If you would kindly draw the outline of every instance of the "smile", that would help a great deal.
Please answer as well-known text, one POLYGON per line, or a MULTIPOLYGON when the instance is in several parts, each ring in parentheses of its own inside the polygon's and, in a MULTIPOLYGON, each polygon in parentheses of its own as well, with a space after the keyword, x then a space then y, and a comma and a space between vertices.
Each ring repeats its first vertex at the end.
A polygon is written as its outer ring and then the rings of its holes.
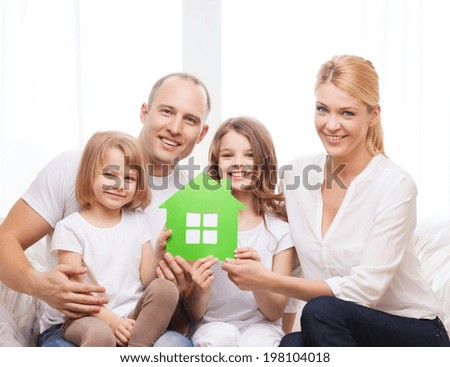
POLYGON ((175 147, 180 145, 180 144, 176 142, 163 137, 160 137, 161 141, 170 146, 174 146, 175 147))
POLYGON ((324 134, 328 139, 332 140, 337 141, 341 140, 347 136, 343 135, 332 135, 324 134))

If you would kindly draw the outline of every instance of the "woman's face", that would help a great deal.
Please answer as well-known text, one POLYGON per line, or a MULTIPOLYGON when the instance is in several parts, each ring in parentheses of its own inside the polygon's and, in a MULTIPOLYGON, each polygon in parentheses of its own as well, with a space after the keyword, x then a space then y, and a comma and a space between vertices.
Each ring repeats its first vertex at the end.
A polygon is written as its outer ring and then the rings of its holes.
POLYGON ((378 106, 369 112, 366 104, 338 88, 333 83, 327 83, 319 86, 316 91, 316 99, 315 122, 316 130, 325 148, 326 152, 336 158, 343 158, 348 162, 355 159, 359 159, 370 154, 366 146, 366 139, 368 128, 378 122, 379 110, 378 106))

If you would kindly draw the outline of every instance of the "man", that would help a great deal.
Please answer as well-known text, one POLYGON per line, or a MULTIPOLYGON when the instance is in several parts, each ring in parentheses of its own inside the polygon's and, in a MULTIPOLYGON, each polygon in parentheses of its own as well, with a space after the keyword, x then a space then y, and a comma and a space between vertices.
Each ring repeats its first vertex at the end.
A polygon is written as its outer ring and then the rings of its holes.
MULTIPOLYGON (((55 309, 70 317, 79 317, 99 311, 101 306, 107 302, 107 298, 94 295, 105 291, 101 285, 74 282, 68 279, 68 275, 86 273, 86 268, 61 265, 57 268, 46 272, 37 272, 29 263, 24 253, 25 250, 47 234, 50 239, 54 227, 59 220, 80 209, 74 194, 76 173, 81 153, 77 154, 69 153, 58 156, 43 169, 24 195, 17 201, 0 227, 0 280, 14 290, 34 296, 42 300, 55 309)), ((151 229, 154 243, 165 222, 165 213, 157 207, 178 189, 181 184, 187 183, 187 178, 176 171, 176 162, 189 156, 195 147, 206 135, 208 128, 205 122, 210 109, 210 97, 205 85, 194 76, 182 72, 165 76, 156 82, 151 92, 147 103, 142 104, 140 116, 143 126, 138 139, 142 142, 149 167, 152 189, 152 204, 145 210, 151 229)), ((48 331, 40 345, 47 346, 65 345, 58 327, 48 331)), ((180 284, 183 280, 183 275, 178 274, 180 284)))

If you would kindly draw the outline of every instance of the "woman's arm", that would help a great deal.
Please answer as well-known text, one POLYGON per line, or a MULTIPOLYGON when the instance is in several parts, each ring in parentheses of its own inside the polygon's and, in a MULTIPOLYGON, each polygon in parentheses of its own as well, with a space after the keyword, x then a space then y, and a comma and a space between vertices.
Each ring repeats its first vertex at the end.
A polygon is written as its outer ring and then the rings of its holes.
POLYGON ((324 295, 333 296, 334 295, 327 283, 322 280, 309 280, 276 273, 265 267, 259 263, 251 260, 229 259, 223 264, 222 269, 226 271, 233 282, 242 290, 264 290, 290 296, 301 300, 308 301, 313 298, 324 295))
MULTIPOLYGON (((274 322, 282 317, 287 301, 287 296, 283 294, 271 292, 271 291, 261 289, 259 290, 252 290, 258 306, 261 311, 266 317, 270 321, 274 322)), ((272 272, 282 275, 290 275, 291 273, 294 252, 294 248, 291 247, 274 255, 273 259, 272 272)))

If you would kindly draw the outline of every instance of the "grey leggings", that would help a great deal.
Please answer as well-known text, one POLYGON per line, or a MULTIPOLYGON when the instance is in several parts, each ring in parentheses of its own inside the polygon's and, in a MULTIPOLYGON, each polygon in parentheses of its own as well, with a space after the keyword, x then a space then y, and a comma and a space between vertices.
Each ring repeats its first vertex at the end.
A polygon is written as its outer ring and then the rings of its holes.
MULTIPOLYGON (((132 347, 147 346, 152 346, 159 337, 165 332, 179 301, 179 293, 176 287, 172 282, 162 279, 155 279, 148 286, 143 293, 134 310, 129 314, 129 318, 136 320, 136 323, 131 335, 128 346, 132 347)), ((103 321, 95 317, 89 316, 78 319, 71 319, 66 321, 61 328, 65 339, 81 347, 103 347, 116 346, 116 342, 114 334, 111 328, 103 321)))

